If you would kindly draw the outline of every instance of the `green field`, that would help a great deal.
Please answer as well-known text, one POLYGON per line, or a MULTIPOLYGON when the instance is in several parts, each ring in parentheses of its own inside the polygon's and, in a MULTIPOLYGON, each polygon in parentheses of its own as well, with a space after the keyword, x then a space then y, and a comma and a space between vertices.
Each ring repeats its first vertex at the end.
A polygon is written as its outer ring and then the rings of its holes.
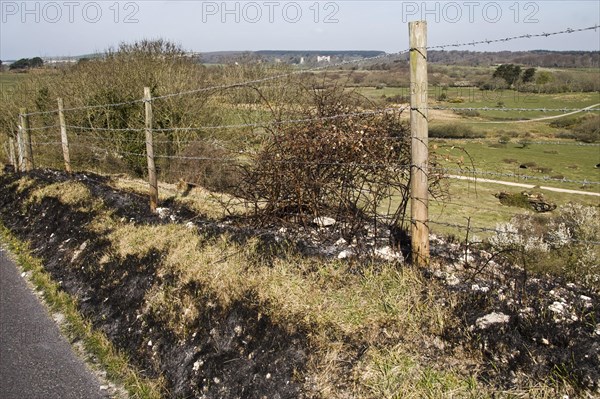
MULTIPOLYGON (((504 223, 509 221, 516 215, 531 214, 535 212, 521 208, 502 205, 494 195, 501 191, 512 193, 519 193, 527 189, 490 183, 480 183, 448 179, 449 192, 447 197, 436 200, 431 200, 429 214, 432 232, 443 235, 451 234, 460 239, 465 239, 466 229, 447 226, 448 224, 453 225, 467 226, 468 220, 479 238, 489 237, 492 233, 477 231, 477 228, 495 229, 498 223, 504 223)), ((546 200, 559 206, 571 203, 578 203, 589 206, 600 206, 600 197, 587 196, 552 192, 534 189, 526 191, 543 194, 546 200)), ((597 192, 600 186, 596 186, 597 192)))
MULTIPOLYGON (((600 93, 563 93, 555 94, 533 93, 526 93, 510 90, 485 91, 474 87, 429 87, 429 100, 431 106, 440 106, 452 108, 480 108, 484 107, 497 108, 499 110, 483 111, 482 117, 489 120, 498 119, 504 120, 515 119, 530 119, 534 117, 541 117, 561 114, 561 112, 555 113, 538 111, 532 112, 502 111, 502 108, 535 108, 556 109, 569 108, 578 109, 600 103, 600 93), (447 101, 438 101, 439 96, 446 92, 447 101)), ((361 87, 356 90, 370 100, 379 100, 385 97, 403 96, 408 99, 410 95, 409 87, 385 87, 381 88, 369 87, 361 87)))
POLYGON ((464 168, 503 174, 531 176, 535 178, 529 180, 498 176, 499 177, 482 175, 478 177, 500 180, 517 181, 541 185, 580 190, 600 191, 600 185, 595 185, 583 187, 583 184, 559 181, 557 180, 591 181, 600 182, 600 170, 594 166, 600 162, 600 146, 594 145, 578 145, 574 143, 567 143, 563 145, 537 143, 524 146, 513 141, 505 145, 499 145, 490 141, 440 140, 432 142, 432 148, 440 157, 443 166, 456 169, 458 162, 464 161, 464 168))

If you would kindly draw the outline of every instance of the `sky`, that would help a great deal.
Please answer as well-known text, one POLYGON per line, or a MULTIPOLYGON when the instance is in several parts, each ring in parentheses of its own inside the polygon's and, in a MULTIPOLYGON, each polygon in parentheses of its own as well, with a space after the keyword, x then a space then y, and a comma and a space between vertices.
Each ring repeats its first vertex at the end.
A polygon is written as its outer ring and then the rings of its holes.
MULTIPOLYGON (((101 52, 120 43, 146 39, 163 38, 181 45, 185 50, 195 52, 273 50, 379 50, 391 53, 408 49, 408 21, 428 20, 428 42, 430 46, 467 43, 473 41, 499 39, 518 35, 547 33, 600 25, 600 2, 595 0, 571 1, 484 1, 371 1, 367 0, 309 1, 266 0, 262 1, 115 1, 78 1, 74 0, 42 1, 0 0, 0 60, 38 57, 73 56, 101 52)), ((530 50, 540 49, 600 51, 600 29, 546 37, 524 39, 501 43, 448 48, 473 51, 530 50)))

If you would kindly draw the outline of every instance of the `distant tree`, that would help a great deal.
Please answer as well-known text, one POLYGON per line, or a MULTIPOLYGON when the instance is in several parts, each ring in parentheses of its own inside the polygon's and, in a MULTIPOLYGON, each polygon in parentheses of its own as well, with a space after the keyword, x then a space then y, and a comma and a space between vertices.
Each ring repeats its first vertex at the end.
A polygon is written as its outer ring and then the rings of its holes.
POLYGON ((10 70, 19 69, 28 69, 30 66, 30 60, 25 58, 22 58, 11 64, 9 68, 10 70))
POLYGON ((553 76, 550 72, 542 71, 537 74, 536 80, 536 84, 541 85, 547 84, 553 80, 553 76))
POLYGON ((36 57, 32 59, 24 58, 20 59, 10 65, 9 69, 13 70, 16 69, 22 69, 37 68, 42 67, 44 63, 42 59, 40 57, 36 57))
POLYGON ((536 72, 536 68, 529 68, 525 70, 522 77, 522 82, 525 83, 533 82, 536 72))
POLYGON ((30 67, 33 68, 39 68, 43 66, 44 62, 41 57, 35 57, 30 60, 30 67))
POLYGON ((494 78, 501 78, 505 80, 508 85, 512 86, 517 82, 520 77, 521 73, 521 67, 517 65, 511 64, 505 64, 498 66, 493 75, 494 78))

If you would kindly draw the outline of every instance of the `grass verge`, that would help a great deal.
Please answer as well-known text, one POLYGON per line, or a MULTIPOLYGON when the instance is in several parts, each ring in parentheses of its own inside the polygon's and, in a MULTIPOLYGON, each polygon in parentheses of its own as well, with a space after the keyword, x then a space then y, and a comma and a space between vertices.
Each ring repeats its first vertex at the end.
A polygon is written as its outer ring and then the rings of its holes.
POLYGON ((163 382, 150 380, 140 375, 128 362, 127 357, 115 349, 104 334, 93 330, 91 323, 82 317, 78 310, 76 301, 69 295, 61 290, 59 286, 44 269, 41 261, 32 255, 27 244, 19 240, 0 222, 0 238, 17 262, 25 272, 31 273, 30 281, 38 291, 40 291, 45 302, 51 311, 64 315, 66 321, 61 327, 62 331, 71 342, 81 341, 87 354, 97 359, 97 364, 93 364, 94 368, 106 371, 107 379, 125 387, 131 399, 160 399, 163 382))
MULTIPOLYGON (((235 361, 261 371, 266 382, 279 378, 277 384, 265 383, 263 393, 271 394, 288 381, 299 385, 308 398, 517 398, 550 398, 571 388, 525 375, 518 386, 502 389, 486 376, 491 367, 480 351, 465 343, 459 344, 453 339, 470 335, 457 332, 467 328, 464 297, 414 268, 391 263, 360 264, 354 260, 345 261, 304 256, 279 240, 258 236, 236 235, 234 229, 218 232, 207 225, 220 223, 218 219, 196 225, 177 223, 137 223, 135 218, 121 217, 119 211, 128 210, 137 196, 118 191, 135 191, 144 185, 140 180, 110 194, 118 199, 89 201, 89 192, 73 182, 54 184, 50 179, 25 179, 13 181, 12 187, 28 187, 19 200, 39 207, 26 210, 31 215, 38 215, 31 221, 44 229, 52 218, 52 212, 83 223, 75 228, 81 237, 70 245, 65 269, 80 270, 85 256, 86 270, 102 282, 104 296, 108 291, 115 301, 125 298, 140 276, 152 276, 152 284, 144 289, 132 315, 138 324, 125 324, 140 329, 141 353, 156 363, 175 370, 168 380, 179 379, 194 389, 206 387, 210 397, 237 397, 255 379, 251 371, 235 381, 224 367, 235 361), (261 344, 251 349, 222 344, 246 339, 246 335, 261 344), (78 258, 72 255, 86 243, 89 252, 98 238, 106 244, 78 258), (278 372, 271 370, 275 365, 291 361, 301 366, 293 370, 278 372), (73 210, 94 215, 92 220, 71 218, 73 210), (178 351, 196 354, 187 360, 171 356, 178 351), (296 348, 303 353, 301 362, 295 360, 296 348), (233 388, 223 395, 225 382, 233 388), (277 358, 263 357, 271 351, 277 358), (275 329, 282 333, 270 335, 275 329)), ((7 236, 21 262, 34 272, 33 283, 44 291, 51 308, 63 306, 70 336, 83 337, 88 351, 94 353, 112 376, 125 383, 136 398, 160 398, 160 384, 149 383, 156 391, 147 390, 145 384, 101 335, 92 332, 89 323, 78 318, 75 301, 59 289, 43 271, 41 263, 30 256, 26 245, 14 240, 4 228, 0 237, 7 236)), ((500 209, 490 187, 482 198, 465 191, 469 182, 458 182, 460 186, 448 207, 464 208, 463 199, 480 206, 483 198, 490 201, 485 207, 494 210, 500 209)), ((107 192, 108 182, 90 177, 91 192, 107 192)), ((208 201, 210 197, 198 192, 185 199, 208 201)), ((201 397, 202 393, 187 391, 176 397, 201 397)), ((476 311, 477 317, 491 311, 486 305, 476 311)), ((164 195, 169 199, 178 200, 176 189, 164 195)), ((61 241, 74 235, 69 231, 62 231, 61 241)), ((496 222, 495 214, 486 215, 481 208, 489 223, 496 222)), ((469 216, 468 209, 454 218, 469 216)), ((30 227, 30 237, 35 237, 35 227, 30 227)), ((236 367, 235 374, 244 373, 236 367)))

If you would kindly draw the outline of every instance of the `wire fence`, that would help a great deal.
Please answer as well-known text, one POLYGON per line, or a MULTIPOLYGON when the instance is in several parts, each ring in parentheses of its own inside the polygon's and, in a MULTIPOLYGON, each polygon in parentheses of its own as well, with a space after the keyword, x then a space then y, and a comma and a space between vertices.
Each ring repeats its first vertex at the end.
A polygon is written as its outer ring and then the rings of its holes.
MULTIPOLYGON (((263 120, 240 123, 210 124, 194 126, 148 127, 140 120, 136 126, 111 127, 54 123, 31 126, 19 126, 30 138, 32 148, 36 148, 57 166, 61 159, 60 153, 65 147, 65 141, 61 137, 62 129, 70 134, 68 146, 74 150, 74 163, 86 157, 105 157, 116 164, 127 165, 133 157, 141 161, 148 157, 147 146, 154 145, 154 158, 166 162, 177 161, 202 163, 205 167, 220 164, 234 167, 250 162, 257 150, 258 145, 248 146, 245 140, 261 142, 261 138, 268 137, 270 132, 292 125, 324 124, 356 118, 374 117, 391 114, 400 115, 414 111, 439 111, 458 112, 465 111, 558 114, 551 117, 561 117, 568 113, 598 113, 600 104, 581 108, 563 107, 550 108, 544 107, 468 107, 430 106, 416 110, 409 105, 405 105, 353 112, 343 112, 326 116, 263 120), (226 154, 196 154, 185 151, 193 145, 208 145, 211 151, 218 147, 229 150, 226 154), (223 137, 206 137, 210 131, 233 131, 234 136, 228 139, 223 137), (192 136, 172 138, 167 136, 182 133, 192 136), (242 138, 238 135, 251 130, 253 135, 242 138), (143 133, 150 133, 150 140, 143 133)), ((134 105, 141 110, 149 104, 156 104, 160 100, 209 92, 219 92, 282 80, 293 76, 376 61, 389 60, 409 53, 411 48, 396 53, 336 63, 227 84, 214 85, 155 96, 150 99, 137 99, 129 101, 21 113, 18 118, 29 118, 65 115, 67 119, 70 113, 134 105)), ((593 180, 488 170, 475 167, 433 166, 426 171, 430 177, 439 176, 460 177, 477 181, 487 177, 495 177, 502 184, 505 180, 526 182, 531 181, 551 183, 574 193, 573 184, 599 195, 600 179, 593 180)), ((419 166, 413 163, 399 162, 379 162, 367 159, 363 162, 327 161, 314 163, 309 161, 282 159, 273 163, 302 167, 308 165, 318 168, 326 166, 345 166, 390 169, 407 172, 419 166)), ((442 49, 481 45, 518 40, 570 34, 599 29, 597 25, 589 27, 552 32, 513 36, 497 39, 428 46, 427 49, 442 49)), ((505 231, 485 226, 474 226, 429 219, 428 224, 460 231, 501 234, 505 231)), ((500 213, 509 218, 515 212, 508 208, 464 204, 445 199, 443 206, 460 208, 479 212, 500 213)), ((600 146, 596 143, 544 141, 528 141, 528 145, 544 145, 594 147, 600 146)), ((402 142, 403 137, 364 137, 365 141, 373 140, 395 142, 402 142)), ((312 138, 314 147, 332 145, 327 138, 320 136, 312 138)), ((476 123, 514 123, 536 121, 532 120, 506 121, 485 121, 476 123)), ((474 139, 467 142, 494 144, 499 142, 487 139, 474 139)), ((597 241, 569 239, 574 242, 592 245, 600 245, 597 241)), ((431 141, 452 142, 452 139, 432 139, 431 141)), ((144 162, 134 162, 139 166, 144 162)))
MULTIPOLYGON (((179 96, 194 94, 207 91, 216 91, 262 83, 287 78, 294 75, 319 71, 327 69, 338 68, 347 65, 357 64, 396 56, 409 53, 410 49, 406 49, 396 53, 379 55, 362 59, 352 60, 306 69, 290 72, 267 77, 230 84, 222 85, 218 85, 173 93, 153 97, 153 101, 179 96)), ((524 39, 530 39, 538 37, 548 37, 592 30, 596 31, 600 25, 595 25, 589 27, 573 29, 569 28, 564 30, 547 33, 527 34, 496 39, 488 39, 476 41, 428 46, 427 49, 441 49, 461 47, 512 41, 524 39)), ((144 103, 143 99, 99 105, 91 105, 64 109, 64 112, 101 108, 114 107, 139 103, 144 103)), ((23 116, 30 116, 50 114, 57 114, 60 110, 54 109, 55 110, 33 112, 23 114, 23 116)))

